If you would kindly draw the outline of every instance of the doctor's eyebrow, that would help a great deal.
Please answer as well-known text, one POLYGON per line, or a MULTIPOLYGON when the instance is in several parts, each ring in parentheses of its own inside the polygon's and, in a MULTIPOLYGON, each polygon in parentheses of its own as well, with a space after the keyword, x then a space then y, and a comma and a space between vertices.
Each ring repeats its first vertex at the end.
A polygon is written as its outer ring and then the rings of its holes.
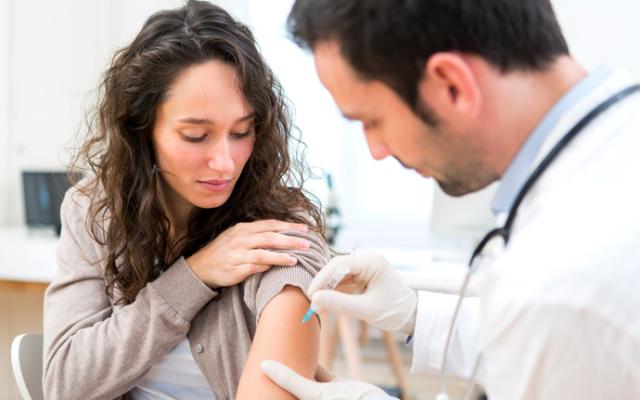
MULTIPOLYGON (((187 123, 197 125, 214 125, 214 121, 210 119, 205 118, 188 117, 177 120, 178 122, 187 123)), ((236 120, 235 123, 239 123, 241 122, 248 121, 255 118, 255 114, 256 113, 252 112, 236 120)))

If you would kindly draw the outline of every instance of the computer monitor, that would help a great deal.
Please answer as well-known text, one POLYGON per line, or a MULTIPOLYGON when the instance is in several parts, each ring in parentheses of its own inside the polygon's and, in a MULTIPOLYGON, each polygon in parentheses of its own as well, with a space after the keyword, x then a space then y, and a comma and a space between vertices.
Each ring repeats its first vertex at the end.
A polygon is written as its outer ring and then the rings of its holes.
POLYGON ((59 171, 23 171, 22 175, 24 194, 24 199, 26 222, 27 226, 32 227, 53 227, 59 235, 61 229, 60 207, 65 194, 71 185, 69 182, 67 173, 59 171))

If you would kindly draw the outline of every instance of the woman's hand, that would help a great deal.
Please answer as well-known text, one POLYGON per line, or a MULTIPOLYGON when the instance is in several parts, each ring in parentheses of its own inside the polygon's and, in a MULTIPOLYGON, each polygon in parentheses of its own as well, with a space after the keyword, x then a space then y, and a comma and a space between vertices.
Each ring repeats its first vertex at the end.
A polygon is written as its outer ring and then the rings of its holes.
POLYGON ((261 220, 248 223, 240 223, 226 230, 200 250, 187 258, 187 262, 193 271, 204 283, 213 288, 234 285, 244 280, 250 275, 268 270, 272 265, 285 266, 293 266, 297 264, 297 259, 285 253, 269 250, 307 250, 311 243, 301 238, 286 235, 278 232, 290 230, 308 232, 306 225, 275 220, 261 220))

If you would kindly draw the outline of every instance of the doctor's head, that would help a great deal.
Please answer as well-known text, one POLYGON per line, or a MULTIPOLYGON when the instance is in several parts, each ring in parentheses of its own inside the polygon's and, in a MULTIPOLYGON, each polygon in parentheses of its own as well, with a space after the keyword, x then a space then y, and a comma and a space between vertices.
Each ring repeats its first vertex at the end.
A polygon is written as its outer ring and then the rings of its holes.
POLYGON ((502 147, 512 147, 519 138, 508 139, 513 125, 512 117, 530 112, 518 97, 528 91, 527 77, 533 74, 544 75, 561 59, 568 58, 568 49, 549 0, 402 0, 297 0, 289 17, 289 30, 295 42, 313 52, 318 75, 345 116, 362 122, 371 155, 376 159, 392 156, 424 176, 434 177, 446 193, 460 195, 477 190, 498 179, 511 154, 502 147))

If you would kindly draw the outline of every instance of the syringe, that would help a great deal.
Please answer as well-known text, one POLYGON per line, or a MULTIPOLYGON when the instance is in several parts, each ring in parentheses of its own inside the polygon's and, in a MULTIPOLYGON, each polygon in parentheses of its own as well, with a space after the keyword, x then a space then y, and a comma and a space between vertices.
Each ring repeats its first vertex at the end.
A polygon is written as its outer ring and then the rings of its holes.
MULTIPOLYGON (((345 276, 349 273, 349 269, 346 266, 342 265, 337 267, 324 289, 327 290, 331 290, 335 289, 345 276)), ((306 323, 316 311, 311 305, 309 309, 306 313, 303 318, 302 323, 306 323)))

